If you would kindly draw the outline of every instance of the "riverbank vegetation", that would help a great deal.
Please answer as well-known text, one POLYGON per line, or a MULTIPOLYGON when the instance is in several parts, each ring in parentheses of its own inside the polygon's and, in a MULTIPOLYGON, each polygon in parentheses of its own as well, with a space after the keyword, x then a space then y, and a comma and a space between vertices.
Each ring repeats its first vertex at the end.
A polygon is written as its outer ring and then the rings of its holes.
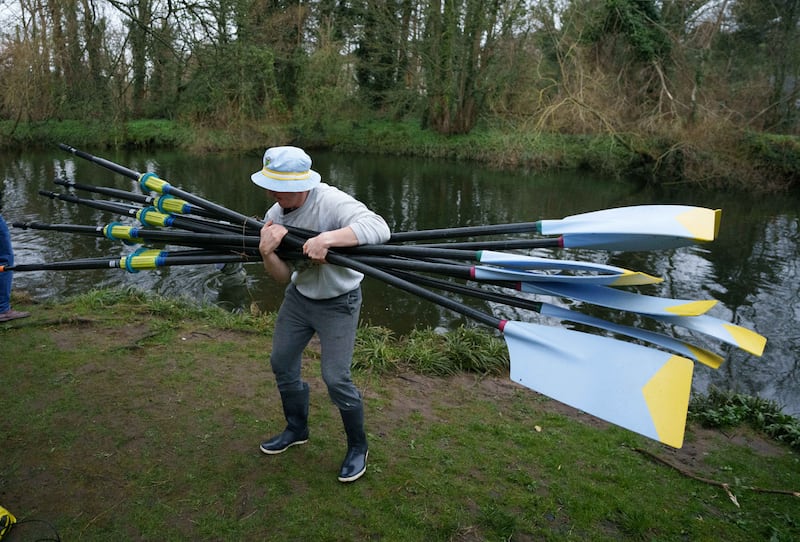
POLYGON ((277 457, 266 457, 256 449, 260 440, 284 424, 267 360, 274 313, 233 314, 220 309, 123 290, 103 290, 56 302, 34 303, 21 292, 15 292, 14 306, 33 312, 31 317, 0 327, 5 363, 0 363, 0 409, 4 417, 0 503, 21 520, 42 520, 14 526, 8 540, 52 539, 54 530, 64 540, 365 540, 707 540, 794 540, 800 536, 796 512, 800 486, 797 449, 742 421, 772 411, 769 405, 727 397, 703 398, 692 406, 693 417, 704 413, 722 423, 723 431, 690 420, 683 448, 674 450, 570 409, 511 382, 492 333, 480 328, 396 339, 377 327, 360 330, 354 377, 365 394, 371 450, 368 474, 356 484, 344 485, 334 479, 345 448, 340 419, 325 393, 314 343, 305 352, 303 375, 311 384, 311 441, 277 457))
POLYGON ((358 151, 477 160, 493 166, 531 169, 584 167, 611 174, 639 177, 651 183, 693 183, 703 187, 778 191, 796 188, 800 174, 800 12, 793 1, 713 0, 695 2, 622 0, 545 2, 428 0, 388 3, 260 2, 237 0, 200 5, 183 1, 140 0, 134 4, 93 0, 21 2, 18 9, 4 11, 0 47, 0 145, 13 146, 46 143, 65 131, 62 140, 95 146, 176 146, 197 150, 246 150, 284 143, 358 151))

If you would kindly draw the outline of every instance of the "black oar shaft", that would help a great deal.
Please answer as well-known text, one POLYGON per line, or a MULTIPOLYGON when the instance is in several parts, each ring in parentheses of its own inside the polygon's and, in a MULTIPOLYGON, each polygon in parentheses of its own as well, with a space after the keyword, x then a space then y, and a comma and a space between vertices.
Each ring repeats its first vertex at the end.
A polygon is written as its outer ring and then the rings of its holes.
POLYGON ((516 223, 458 227, 425 230, 401 232, 394 233, 390 238, 389 242, 401 242, 451 238, 477 236, 482 236, 502 234, 517 233, 539 232, 539 222, 524 222, 522 223, 516 223))
POLYGON ((497 292, 493 292, 448 281, 407 272, 391 268, 390 272, 408 281, 448 291, 475 298, 533 311, 539 313, 542 308, 542 303, 513 296, 505 295, 497 292))
POLYGON ((87 153, 65 144, 59 143, 59 148, 74 155, 99 165, 124 176, 136 180, 139 178, 139 173, 107 160, 87 153))
POLYGON ((96 209, 128 216, 134 216, 141 208, 136 206, 114 202, 90 200, 82 198, 69 194, 62 194, 50 191, 39 190, 37 194, 54 199, 82 205, 96 209))
POLYGON ((407 270, 408 271, 428 272, 468 280, 472 277, 471 266, 434 262, 429 262, 411 259, 393 258, 365 255, 353 255, 351 259, 359 261, 363 264, 378 267, 407 270))
POLYGON ((58 185, 66 187, 105 195, 145 205, 151 205, 155 197, 114 188, 87 185, 59 178, 55 178, 53 182, 58 185))
POLYGON ((496 251, 511 250, 524 250, 542 248, 563 248, 563 237, 555 237, 553 238, 519 239, 477 241, 455 242, 435 243, 415 245, 415 247, 436 248, 444 248, 458 250, 492 250, 496 251))

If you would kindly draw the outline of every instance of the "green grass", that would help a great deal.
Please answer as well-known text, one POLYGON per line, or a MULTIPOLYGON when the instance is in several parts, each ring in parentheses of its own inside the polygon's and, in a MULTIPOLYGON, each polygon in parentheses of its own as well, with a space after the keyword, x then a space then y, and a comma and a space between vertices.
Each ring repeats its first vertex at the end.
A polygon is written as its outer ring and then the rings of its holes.
MULTIPOLYGON (((260 440, 283 427, 277 391, 267 362, 273 315, 240 315, 129 291, 101 291, 61 303, 32 305, 18 298, 15 307, 32 311, 33 317, 0 326, 3 433, 0 502, 20 519, 46 519, 64 540, 305 540, 340 541, 661 540, 789 541, 800 538, 799 497, 758 491, 762 489, 800 490, 800 458, 791 447, 744 423, 726 425, 725 433, 690 422, 684 448, 677 451, 593 419, 512 383, 507 376, 507 362, 492 334, 460 329, 443 336, 424 329, 408 337, 395 337, 379 327, 360 331, 355 377, 365 396, 370 450, 369 472, 355 484, 340 484, 335 478, 345 449, 341 421, 322 384, 316 351, 308 349, 303 375, 311 384, 311 441, 271 458, 257 452, 260 440), (728 483, 740 506, 733 503, 723 489, 683 473, 728 483), (667 460, 685 473, 653 460, 649 453, 667 460)), ((15 527, 8 541, 48 538, 47 526, 31 523, 15 527)))

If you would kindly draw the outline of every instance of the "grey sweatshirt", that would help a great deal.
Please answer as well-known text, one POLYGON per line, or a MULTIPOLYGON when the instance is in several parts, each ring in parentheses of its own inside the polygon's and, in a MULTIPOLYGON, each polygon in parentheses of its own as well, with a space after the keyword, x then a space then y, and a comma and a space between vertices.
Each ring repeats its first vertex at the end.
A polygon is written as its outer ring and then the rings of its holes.
MULTIPOLYGON (((352 228, 360 244, 376 244, 386 242, 392 233, 384 219, 347 193, 325 183, 321 183, 311 190, 304 204, 297 209, 285 214, 282 208, 276 203, 266 213, 265 220, 272 220, 274 223, 322 232, 334 230, 348 226, 352 228)), ((321 265, 312 265, 306 260, 288 262, 293 271, 291 280, 301 294, 312 299, 330 299, 357 288, 364 275, 348 268, 327 264, 321 265)))

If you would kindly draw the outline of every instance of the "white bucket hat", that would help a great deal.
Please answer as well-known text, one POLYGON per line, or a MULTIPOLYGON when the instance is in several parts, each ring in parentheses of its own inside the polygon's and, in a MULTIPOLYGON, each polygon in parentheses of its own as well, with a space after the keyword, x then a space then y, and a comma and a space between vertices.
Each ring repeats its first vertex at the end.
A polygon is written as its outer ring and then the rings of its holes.
POLYGON ((263 169, 251 175, 251 180, 257 185, 268 190, 279 192, 304 192, 312 189, 320 182, 321 176, 316 172, 310 169, 312 164, 311 159, 301 148, 289 146, 267 148, 263 158, 263 169))

